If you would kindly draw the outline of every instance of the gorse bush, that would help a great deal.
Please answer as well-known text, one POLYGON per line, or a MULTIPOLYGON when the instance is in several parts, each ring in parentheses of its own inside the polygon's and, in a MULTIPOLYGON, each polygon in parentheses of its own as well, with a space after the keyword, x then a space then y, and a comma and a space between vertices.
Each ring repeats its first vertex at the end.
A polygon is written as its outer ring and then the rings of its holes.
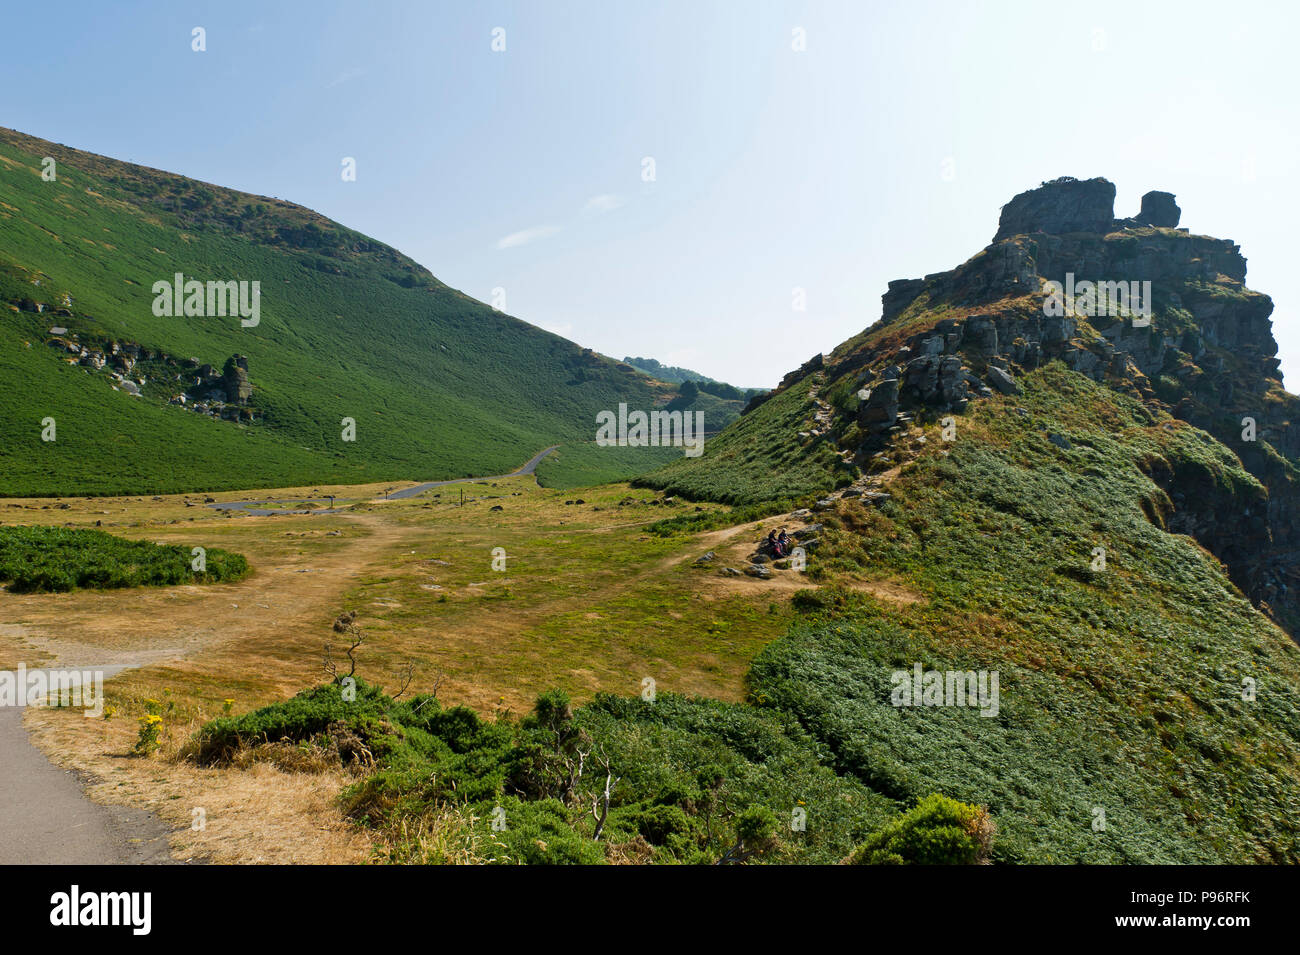
POLYGON ((966 804, 934 793, 923 800, 913 809, 892 820, 866 840, 847 860, 852 864, 922 864, 931 865, 984 863, 988 861, 995 828, 986 809, 966 804))
POLYGON ((101 531, 42 526, 20 527, 0 527, 0 583, 7 582, 11 593, 61 592, 79 589, 102 589, 141 586, 167 586, 198 583, 227 582, 241 579, 250 571, 244 556, 215 548, 206 550, 204 571, 193 571, 191 549, 183 546, 122 539, 101 531))
POLYGON ((526 719, 485 721, 465 708, 444 708, 428 695, 396 701, 374 686, 360 680, 350 702, 335 682, 239 717, 222 717, 201 727, 184 752, 204 765, 246 765, 245 755, 264 749, 269 759, 279 758, 285 746, 310 746, 358 772, 360 778, 340 795, 344 811, 385 840, 384 858, 396 861, 487 861, 536 864, 635 861, 700 863, 776 861, 838 862, 898 808, 819 763, 807 736, 792 722, 751 707, 662 695, 653 703, 605 696, 575 710, 561 691, 544 693, 526 719), (796 807, 817 823, 799 831, 790 824, 796 807))

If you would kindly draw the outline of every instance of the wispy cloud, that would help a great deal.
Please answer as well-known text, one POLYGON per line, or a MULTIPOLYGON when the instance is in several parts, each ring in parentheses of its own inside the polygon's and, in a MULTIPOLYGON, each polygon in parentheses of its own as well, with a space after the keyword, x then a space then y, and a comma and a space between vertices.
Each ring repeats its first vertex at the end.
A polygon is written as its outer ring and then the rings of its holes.
POLYGON ((327 88, 332 88, 341 85, 361 76, 366 74, 365 68, 354 67, 344 71, 327 84, 327 88))
POLYGON ((561 231, 560 226, 548 225, 534 227, 509 234, 498 240, 496 249, 506 249, 525 245, 535 241, 549 237, 561 231))
POLYGON ((603 213, 612 211, 624 205, 625 201, 622 197, 615 194, 602 194, 591 197, 585 204, 583 211, 589 213, 603 213))

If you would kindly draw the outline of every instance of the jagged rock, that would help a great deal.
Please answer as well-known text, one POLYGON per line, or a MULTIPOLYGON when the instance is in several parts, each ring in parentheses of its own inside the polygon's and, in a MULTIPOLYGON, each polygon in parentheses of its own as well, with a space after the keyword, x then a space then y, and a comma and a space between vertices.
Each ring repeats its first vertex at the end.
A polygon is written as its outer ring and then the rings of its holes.
POLYGON ((925 285, 925 279, 901 279, 888 282, 888 291, 882 297, 882 317, 885 322, 890 321, 907 308, 923 290, 925 285))
POLYGON ((1136 219, 1142 224, 1165 228, 1176 228, 1180 220, 1181 210, 1176 204, 1174 194, 1160 191, 1153 191, 1146 193, 1142 198, 1140 211, 1136 219))
POLYGON ((929 356, 936 356, 942 354, 945 349, 945 338, 941 335, 933 335, 921 341, 917 348, 918 357, 929 356))
POLYGON ((1067 437, 1060 434, 1052 433, 1047 436, 1050 442, 1063 450, 1072 450, 1073 446, 1067 437))
POLYGON ((822 370, 824 366, 824 356, 819 353, 810 359, 794 371, 787 374, 778 385, 778 391, 804 378, 813 372, 822 370))
POLYGON ((819 499, 814 505, 812 509, 816 512, 823 512, 832 509, 835 504, 834 500, 830 498, 819 499))
POLYGON ((227 359, 224 366, 222 378, 222 389, 230 401, 240 404, 246 404, 252 393, 252 389, 247 370, 247 357, 236 354, 227 359))
POLYGON ((755 578, 764 580, 771 579, 772 573, 770 569, 762 564, 752 564, 744 569, 744 574, 755 578))
POLYGON ((709 551, 697 558, 694 562, 697 565, 706 565, 714 561, 716 558, 715 552, 709 551))
POLYGON ((793 535, 796 540, 803 540, 814 537, 824 529, 824 525, 820 523, 814 523, 795 531, 793 535))
POLYGON ((979 355, 996 355, 998 351, 998 334, 996 325, 992 317, 987 315, 975 315, 968 318, 965 324, 965 338, 969 345, 970 349, 979 355))
POLYGON ((737 577, 742 576, 741 570, 731 567, 724 567, 719 570, 720 575, 737 577))
POLYGON ((899 379, 895 377, 884 379, 871 389, 866 400, 861 402, 858 413, 858 423, 869 431, 884 431, 894 424, 899 411, 899 379))
POLYGON ((1114 221, 1115 185, 1102 178, 1084 180, 1062 177, 1016 196, 1002 208, 999 225, 994 242, 1016 235, 1036 233, 1062 234, 1073 233, 1106 233, 1114 221))

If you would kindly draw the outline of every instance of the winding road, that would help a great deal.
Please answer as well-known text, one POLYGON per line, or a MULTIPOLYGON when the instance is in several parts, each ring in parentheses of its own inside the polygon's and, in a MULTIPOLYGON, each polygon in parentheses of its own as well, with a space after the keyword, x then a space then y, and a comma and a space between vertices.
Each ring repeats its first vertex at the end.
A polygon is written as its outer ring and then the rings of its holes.
MULTIPOLYGON (((332 514, 345 510, 339 507, 294 509, 283 507, 267 507, 267 505, 288 505, 310 503, 305 499, 265 499, 253 501, 218 502, 206 505, 210 508, 225 511, 237 510, 256 515, 271 515, 332 514)), ((533 474, 537 466, 547 455, 558 449, 559 445, 554 445, 540 452, 518 469, 508 474, 483 477, 470 477, 423 483, 385 496, 389 500, 408 499, 434 488, 457 484, 496 480, 533 474)))

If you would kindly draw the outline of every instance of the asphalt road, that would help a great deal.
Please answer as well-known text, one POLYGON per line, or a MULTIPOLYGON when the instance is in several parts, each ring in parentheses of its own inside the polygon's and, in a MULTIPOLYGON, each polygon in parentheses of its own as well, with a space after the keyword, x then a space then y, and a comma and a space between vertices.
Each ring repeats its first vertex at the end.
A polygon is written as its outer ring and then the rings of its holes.
MULTIPOLYGON (((222 502, 206 505, 211 508, 224 511, 239 510, 258 515, 291 514, 337 514, 342 508, 323 508, 295 509, 284 507, 267 507, 267 505, 307 504, 305 499, 269 499, 267 500, 222 502)), ((488 481, 533 474, 537 466, 548 454, 557 449, 559 445, 549 447, 536 455, 517 470, 508 474, 484 477, 474 477, 428 482, 387 495, 388 499, 396 500, 410 498, 434 488, 463 483, 488 481)))
MULTIPOLYGON (((81 778, 74 772, 57 767, 32 745, 22 724, 25 707, 0 706, 0 865, 27 864, 131 864, 172 862, 167 839, 167 829, 153 814, 132 807, 99 805, 84 796, 81 778)), ((82 668, 102 670, 106 678, 125 668, 120 667, 82 668)))

